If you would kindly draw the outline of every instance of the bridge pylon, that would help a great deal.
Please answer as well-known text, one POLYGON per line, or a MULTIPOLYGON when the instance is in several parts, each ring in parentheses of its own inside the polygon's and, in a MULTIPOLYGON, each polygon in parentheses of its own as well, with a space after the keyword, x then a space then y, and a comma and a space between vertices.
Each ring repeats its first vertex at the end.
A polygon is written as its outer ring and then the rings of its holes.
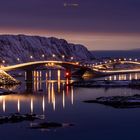
POLYGON ((33 90, 33 71, 31 70, 26 70, 26 91, 27 93, 31 93, 33 90))
POLYGON ((26 70, 26 81, 32 83, 33 81, 33 71, 31 70, 26 70))

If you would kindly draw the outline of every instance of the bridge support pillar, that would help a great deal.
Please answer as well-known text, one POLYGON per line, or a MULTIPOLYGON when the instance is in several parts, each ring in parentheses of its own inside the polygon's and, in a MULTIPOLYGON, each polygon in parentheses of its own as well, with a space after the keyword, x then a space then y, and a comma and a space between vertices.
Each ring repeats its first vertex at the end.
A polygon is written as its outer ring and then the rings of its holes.
POLYGON ((33 77, 32 70, 27 70, 26 73, 26 81, 29 82, 33 82, 33 77))
POLYGON ((26 92, 28 93, 32 93, 33 89, 33 77, 32 70, 27 70, 26 73, 26 92))

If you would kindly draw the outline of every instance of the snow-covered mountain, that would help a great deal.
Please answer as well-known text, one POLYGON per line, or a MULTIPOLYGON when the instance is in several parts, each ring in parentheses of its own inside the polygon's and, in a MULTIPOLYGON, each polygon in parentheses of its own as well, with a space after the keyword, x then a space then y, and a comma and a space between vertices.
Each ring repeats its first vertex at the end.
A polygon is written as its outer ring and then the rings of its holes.
POLYGON ((59 39, 52 37, 49 38, 37 36, 17 35, 0 35, 0 62, 4 60, 6 64, 14 64, 19 63, 32 61, 37 60, 49 60, 53 59, 58 60, 64 59, 63 57, 62 59, 62 55, 64 55, 66 60, 67 59, 69 59, 72 57, 76 60, 89 60, 93 57, 92 56, 91 52, 87 50, 87 48, 82 45, 78 45, 70 43, 63 39, 59 39), (53 58, 52 56, 54 53, 55 57, 53 58))

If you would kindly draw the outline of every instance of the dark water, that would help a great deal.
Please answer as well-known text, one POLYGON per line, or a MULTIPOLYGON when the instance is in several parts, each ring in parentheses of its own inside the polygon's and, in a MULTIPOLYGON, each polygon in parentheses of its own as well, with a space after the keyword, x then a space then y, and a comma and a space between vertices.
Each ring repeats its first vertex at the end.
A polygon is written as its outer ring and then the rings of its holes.
POLYGON ((114 109, 114 108, 98 104, 87 104, 83 102, 84 100, 93 99, 97 97, 104 96, 109 96, 116 95, 125 96, 129 95, 140 94, 140 90, 127 88, 111 88, 107 89, 101 88, 77 88, 66 86, 67 81, 64 77, 63 72, 55 70, 49 71, 41 73, 40 72, 34 73, 34 83, 32 87, 32 93, 29 88, 27 88, 23 78, 18 78, 23 81, 22 85, 18 87, 11 87, 12 90, 18 91, 18 94, 12 95, 0 96, 0 115, 7 115, 18 112, 22 114, 27 113, 34 113, 40 115, 44 115, 45 119, 41 122, 50 121, 64 123, 73 123, 75 126, 54 129, 50 129, 46 131, 28 129, 32 123, 38 122, 37 120, 33 122, 26 122, 7 124, 0 125, 0 135, 3 140, 10 140, 8 139, 17 140, 17 139, 24 140, 30 139, 39 140, 72 140, 70 139, 79 140, 92 140, 90 139, 99 140, 139 140, 140 138, 139 128, 140 124, 140 109, 114 109))

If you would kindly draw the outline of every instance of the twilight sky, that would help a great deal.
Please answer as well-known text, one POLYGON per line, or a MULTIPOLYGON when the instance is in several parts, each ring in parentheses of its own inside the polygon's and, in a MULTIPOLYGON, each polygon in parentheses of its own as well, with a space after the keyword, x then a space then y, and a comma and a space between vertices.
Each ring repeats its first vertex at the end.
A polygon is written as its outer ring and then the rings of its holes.
POLYGON ((140 48, 140 0, 1 0, 0 7, 0 34, 26 34, 48 36, 55 36, 60 38, 64 38, 71 42, 83 44, 91 50, 106 50, 111 49, 115 50, 120 49, 131 49, 140 48), (78 6, 74 6, 70 4, 78 4, 78 6), (63 6, 65 2, 68 6, 63 6))

